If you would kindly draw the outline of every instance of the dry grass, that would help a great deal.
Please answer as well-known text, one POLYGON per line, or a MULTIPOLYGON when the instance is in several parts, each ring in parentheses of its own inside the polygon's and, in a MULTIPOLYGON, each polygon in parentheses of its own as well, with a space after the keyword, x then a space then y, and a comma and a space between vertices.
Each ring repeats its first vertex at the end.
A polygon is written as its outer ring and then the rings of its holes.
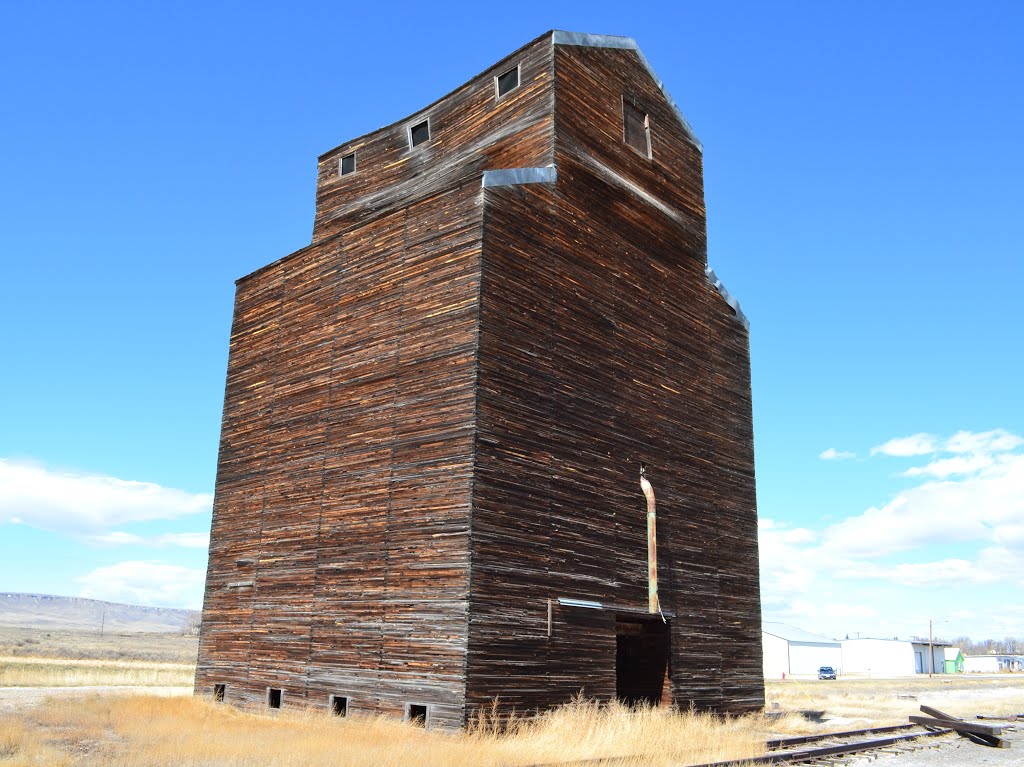
POLYGON ((195 665, 145 662, 86 660, 73 660, 50 658, 9 657, 0 657, 0 687, 61 687, 102 685, 107 686, 191 686, 194 679, 195 665))
POLYGON ((198 638, 194 636, 156 633, 116 633, 106 632, 102 636, 96 631, 56 630, 21 627, 0 627, 0 656, 12 656, 81 659, 126 660, 178 663, 196 663, 198 638))
POLYGON ((517 722, 504 733, 485 728, 455 735, 426 731, 387 717, 359 717, 340 719, 321 713, 283 711, 274 716, 192 698, 120 697, 92 697, 76 701, 56 700, 19 716, 13 724, 21 727, 8 749, 10 764, 116 765, 122 767, 219 767, 278 766, 405 767, 448 766, 499 767, 634 755, 616 764, 653 766, 690 764, 749 756, 759 752, 765 735, 764 720, 757 716, 723 721, 703 715, 652 709, 630 710, 621 706, 602 707, 582 700, 537 719, 517 722))
POLYGON ((52 767, 70 767, 73 758, 63 750, 48 743, 44 733, 32 728, 23 721, 12 718, 0 719, 0 763, 7 767, 26 767, 33 765, 52 767))
POLYGON ((782 711, 825 710, 823 721, 810 721, 796 713, 770 718, 755 716, 727 719, 662 709, 637 709, 579 701, 534 719, 516 721, 504 730, 491 726, 484 715, 467 732, 452 734, 422 730, 389 717, 357 716, 341 719, 322 712, 245 710, 190 697, 179 698, 107 696, 60 697, 0 720, 0 762, 4 765, 110 765, 114 767, 253 767, 271 764, 287 767, 328 765, 346 767, 489 767, 560 763, 567 766, 585 759, 614 758, 615 765, 683 765, 749 757, 761 753, 764 739, 776 734, 848 729, 903 722, 922 702, 967 718, 979 713, 1003 714, 1024 712, 1024 679, 912 679, 898 680, 841 680, 837 682, 768 682, 766 699, 782 711))

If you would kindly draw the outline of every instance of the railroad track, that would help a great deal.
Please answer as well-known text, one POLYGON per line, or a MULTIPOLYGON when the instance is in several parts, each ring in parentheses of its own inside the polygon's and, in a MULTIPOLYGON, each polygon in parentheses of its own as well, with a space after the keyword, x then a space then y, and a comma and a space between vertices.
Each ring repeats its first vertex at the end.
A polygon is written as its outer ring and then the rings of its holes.
POLYGON ((916 741, 945 735, 953 731, 946 728, 929 728, 916 724, 902 725, 779 739, 768 741, 766 745, 768 753, 763 756, 698 765, 694 767, 737 767, 741 765, 812 764, 825 761, 832 761, 839 757, 884 749, 898 748, 910 750, 916 741))

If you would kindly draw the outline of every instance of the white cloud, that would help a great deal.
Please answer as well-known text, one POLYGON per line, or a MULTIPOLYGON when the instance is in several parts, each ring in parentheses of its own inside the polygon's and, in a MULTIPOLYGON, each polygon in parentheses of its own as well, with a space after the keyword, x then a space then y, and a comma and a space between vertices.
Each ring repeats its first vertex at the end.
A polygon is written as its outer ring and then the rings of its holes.
POLYGON ((929 481, 900 492, 885 506, 869 508, 862 514, 848 518, 826 530, 823 537, 823 547, 835 555, 859 558, 877 557, 932 543, 993 542, 1004 527, 1024 524, 1024 455, 1004 455, 985 468, 959 480, 929 481))
POLYGON ((911 477, 920 476, 933 476, 939 478, 974 473, 993 464, 993 459, 987 455, 972 455, 967 457, 959 456, 935 460, 922 467, 912 467, 903 472, 903 476, 911 477))
POLYGON ((841 451, 830 447, 819 454, 819 458, 823 460, 838 460, 851 459, 856 457, 855 452, 841 451))
POLYGON ((48 530, 76 533, 90 533, 132 522, 173 519, 209 511, 212 504, 212 494, 193 493, 152 483, 126 480, 108 476, 59 471, 31 462, 0 459, 0 523, 17 523, 48 530))
POLYGON ((802 556, 803 549, 816 541, 816 534, 805 528, 789 528, 769 518, 762 518, 759 522, 759 551, 761 570, 762 595, 765 609, 782 609, 809 592, 815 580, 816 572, 815 563, 810 558, 802 556))
POLYGON ((920 433, 906 437, 892 439, 881 445, 874 447, 870 451, 872 455, 880 454, 897 457, 909 457, 928 454, 936 451, 938 446, 936 436, 925 433, 920 433))
POLYGON ((180 546, 188 548, 209 548, 209 534, 199 532, 177 533, 171 533, 149 536, 142 536, 124 531, 113 531, 105 534, 88 536, 85 540, 90 543, 105 545, 140 545, 161 547, 168 546, 180 546))
POLYGON ((829 602, 824 605, 824 611, 825 615, 835 618, 877 618, 880 614, 878 610, 874 607, 858 604, 845 604, 829 602))
POLYGON ((999 583, 1018 584, 1024 576, 1024 560, 1015 552, 1003 547, 993 546, 982 549, 975 561, 958 558, 949 558, 933 562, 905 563, 888 566, 867 562, 858 562, 843 568, 842 577, 853 579, 883 579, 899 585, 920 588, 944 588, 956 585, 974 585, 981 586, 999 583))
POLYGON ((890 441, 871 451, 888 455, 928 456, 903 474, 916 482, 885 501, 818 531, 791 527, 778 520, 764 519, 760 529, 763 607, 767 617, 826 632, 825 626, 841 632, 871 628, 880 635, 905 633, 942 610, 938 595, 945 593, 976 594, 975 616, 960 616, 968 634, 992 631, 1007 599, 1024 579, 1024 449, 1024 440, 1001 429, 980 433, 961 431, 946 440, 926 433, 890 441))
POLYGON ((98 568, 76 580, 81 585, 80 597, 140 605, 195 608, 201 605, 205 574, 202 570, 152 561, 125 561, 112 565, 98 568))
POLYGON ((986 454, 1013 450, 1024 444, 1024 439, 1001 429, 997 429, 992 431, 976 433, 965 431, 958 432, 944 443, 943 448, 946 452, 959 453, 977 453, 986 454))

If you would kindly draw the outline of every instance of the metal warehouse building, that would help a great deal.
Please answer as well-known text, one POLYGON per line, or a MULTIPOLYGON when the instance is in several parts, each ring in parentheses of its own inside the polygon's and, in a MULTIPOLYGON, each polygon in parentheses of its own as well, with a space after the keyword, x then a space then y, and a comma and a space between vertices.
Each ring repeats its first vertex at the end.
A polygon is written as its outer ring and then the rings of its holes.
POLYGON ((840 642, 782 623, 764 622, 762 626, 763 656, 763 671, 765 678, 780 678, 784 675, 817 675, 818 669, 823 666, 829 666, 840 672, 842 664, 842 646, 840 642))

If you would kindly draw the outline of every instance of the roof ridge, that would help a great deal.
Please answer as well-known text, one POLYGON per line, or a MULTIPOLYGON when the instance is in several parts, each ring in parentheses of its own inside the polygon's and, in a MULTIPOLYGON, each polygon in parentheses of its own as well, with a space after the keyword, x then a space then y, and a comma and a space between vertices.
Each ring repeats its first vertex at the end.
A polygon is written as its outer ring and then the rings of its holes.
POLYGON ((640 49, 634 38, 628 37, 575 32, 554 29, 551 33, 553 45, 560 45, 631 50, 634 51, 672 109, 680 123, 685 133, 698 150, 702 152, 703 146, 690 124, 660 78, 640 49))

